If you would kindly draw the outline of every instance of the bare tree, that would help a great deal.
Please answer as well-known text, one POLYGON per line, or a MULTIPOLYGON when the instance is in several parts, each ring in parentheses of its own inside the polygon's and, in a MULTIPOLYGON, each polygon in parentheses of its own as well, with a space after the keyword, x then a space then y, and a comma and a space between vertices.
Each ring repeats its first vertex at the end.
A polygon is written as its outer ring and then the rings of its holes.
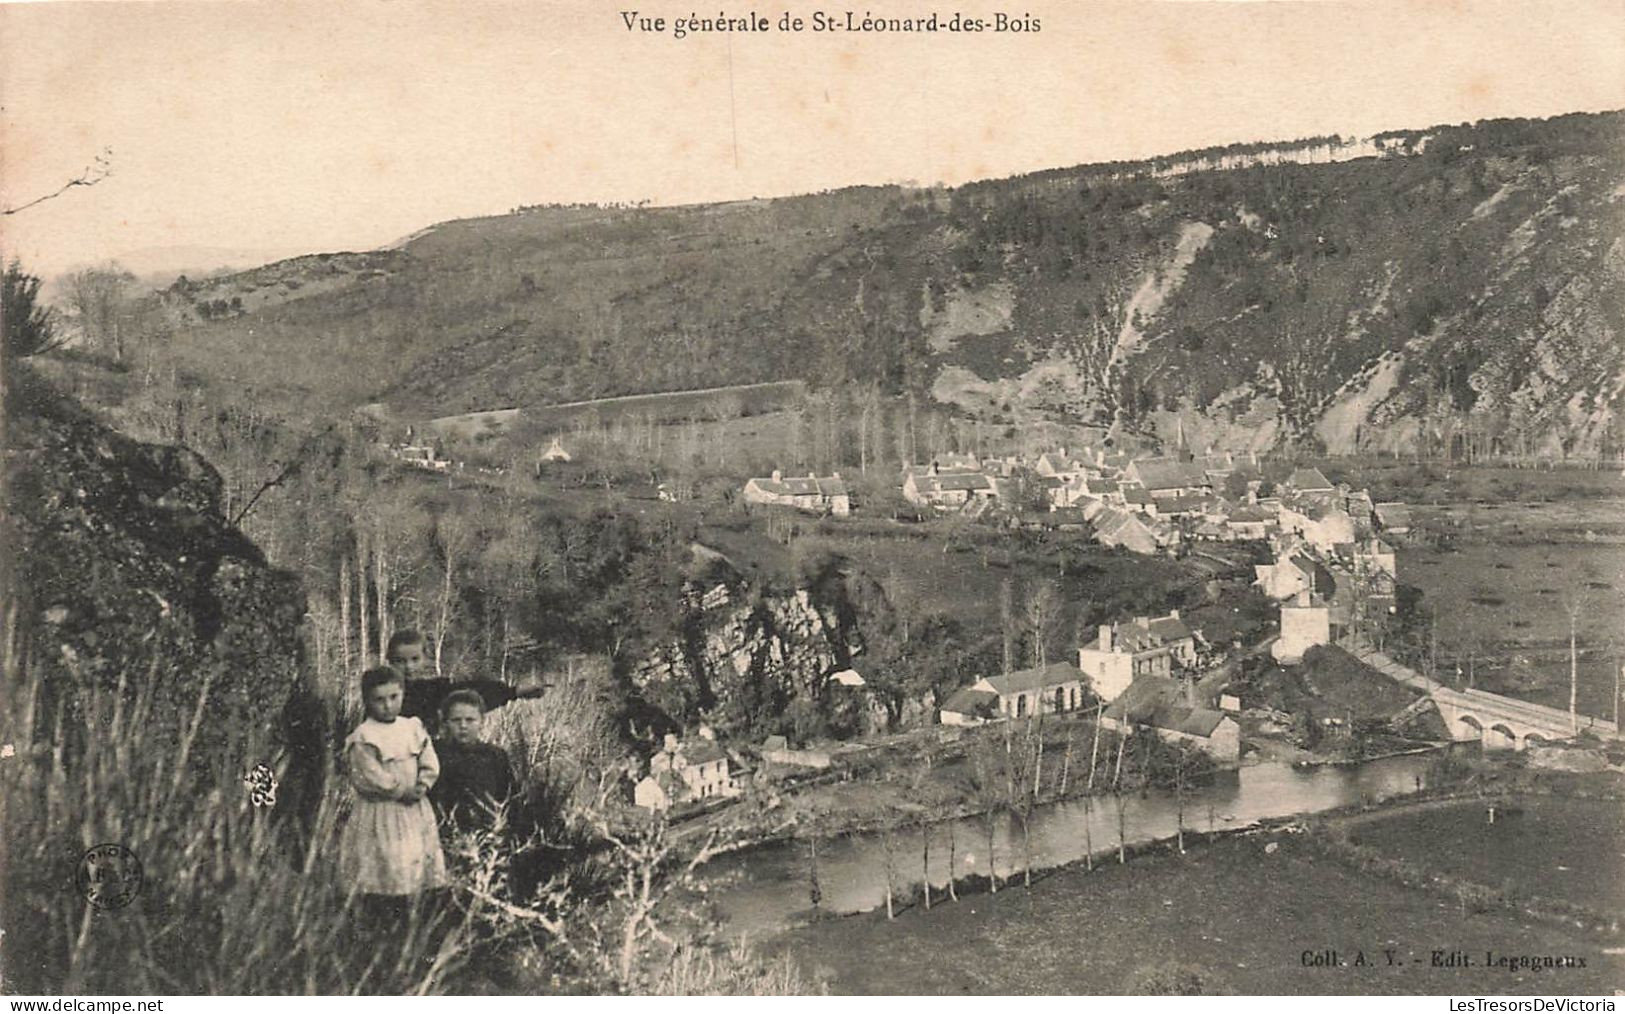
POLYGON ((1034 664, 1042 668, 1047 666, 1048 645, 1060 618, 1064 602, 1054 583, 1046 580, 1028 588, 1023 600, 1023 613, 1032 643, 1032 655, 1034 664))
POLYGON ((131 310, 131 289, 136 282, 135 276, 114 262, 82 269, 69 275, 65 283, 65 295, 71 316, 90 344, 111 354, 116 363, 125 362, 129 324, 127 318, 131 310))

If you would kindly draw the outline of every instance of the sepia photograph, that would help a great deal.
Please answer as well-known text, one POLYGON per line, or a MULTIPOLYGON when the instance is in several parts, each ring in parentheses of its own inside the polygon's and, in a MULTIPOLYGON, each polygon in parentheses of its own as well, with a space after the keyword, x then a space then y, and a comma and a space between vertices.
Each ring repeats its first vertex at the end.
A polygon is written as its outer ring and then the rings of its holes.
POLYGON ((1592 997, 1579 1007, 1610 1012, 1625 983, 1625 12, 1617 0, 0 0, 0 994, 59 997, 715 995, 1592 997))

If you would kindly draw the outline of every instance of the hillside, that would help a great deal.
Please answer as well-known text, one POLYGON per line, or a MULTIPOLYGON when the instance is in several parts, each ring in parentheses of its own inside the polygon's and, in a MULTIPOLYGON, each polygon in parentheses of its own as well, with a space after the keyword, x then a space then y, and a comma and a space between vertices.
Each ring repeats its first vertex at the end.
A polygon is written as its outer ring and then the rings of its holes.
POLYGON ((437 415, 656 391, 799 379, 816 389, 873 381, 886 393, 915 392, 977 419, 1011 424, 1042 419, 1105 423, 1222 446, 1318 445, 1333 453, 1423 445, 1484 453, 1616 453, 1625 442, 1618 404, 1625 385, 1625 153, 1620 112, 1398 132, 1359 142, 1323 138, 1288 146, 1242 145, 1139 163, 1083 167, 944 189, 858 188, 801 197, 677 208, 541 208, 429 227, 386 252, 310 256, 168 291, 185 320, 176 348, 199 371, 334 410, 384 399, 406 414, 437 415))

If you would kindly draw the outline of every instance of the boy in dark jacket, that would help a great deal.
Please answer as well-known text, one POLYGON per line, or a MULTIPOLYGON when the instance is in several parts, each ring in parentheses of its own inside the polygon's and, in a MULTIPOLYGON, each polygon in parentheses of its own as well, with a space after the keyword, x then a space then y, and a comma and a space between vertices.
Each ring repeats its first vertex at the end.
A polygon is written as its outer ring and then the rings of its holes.
POLYGON ((506 753, 497 746, 481 741, 480 734, 486 705, 480 693, 469 687, 450 691, 442 704, 439 735, 435 739, 435 747, 440 760, 441 772, 429 795, 444 824, 457 831, 492 830, 497 824, 500 816, 507 835, 514 831, 508 806, 515 793, 515 779, 506 753))

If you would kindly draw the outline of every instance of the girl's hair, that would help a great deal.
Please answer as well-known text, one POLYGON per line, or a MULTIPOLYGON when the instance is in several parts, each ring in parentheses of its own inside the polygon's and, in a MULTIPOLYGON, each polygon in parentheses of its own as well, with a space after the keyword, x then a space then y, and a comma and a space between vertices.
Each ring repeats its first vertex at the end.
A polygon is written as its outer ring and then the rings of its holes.
POLYGON ((446 696, 440 707, 440 714, 443 719, 450 714, 451 709, 457 705, 470 705, 476 707, 483 716, 486 710, 484 699, 477 691, 470 688, 464 688, 453 691, 446 696))
POLYGON ((404 685, 404 679, 400 673, 388 666, 382 666, 369 669, 364 672, 361 679, 361 687, 363 696, 370 693, 375 688, 393 683, 404 685))

